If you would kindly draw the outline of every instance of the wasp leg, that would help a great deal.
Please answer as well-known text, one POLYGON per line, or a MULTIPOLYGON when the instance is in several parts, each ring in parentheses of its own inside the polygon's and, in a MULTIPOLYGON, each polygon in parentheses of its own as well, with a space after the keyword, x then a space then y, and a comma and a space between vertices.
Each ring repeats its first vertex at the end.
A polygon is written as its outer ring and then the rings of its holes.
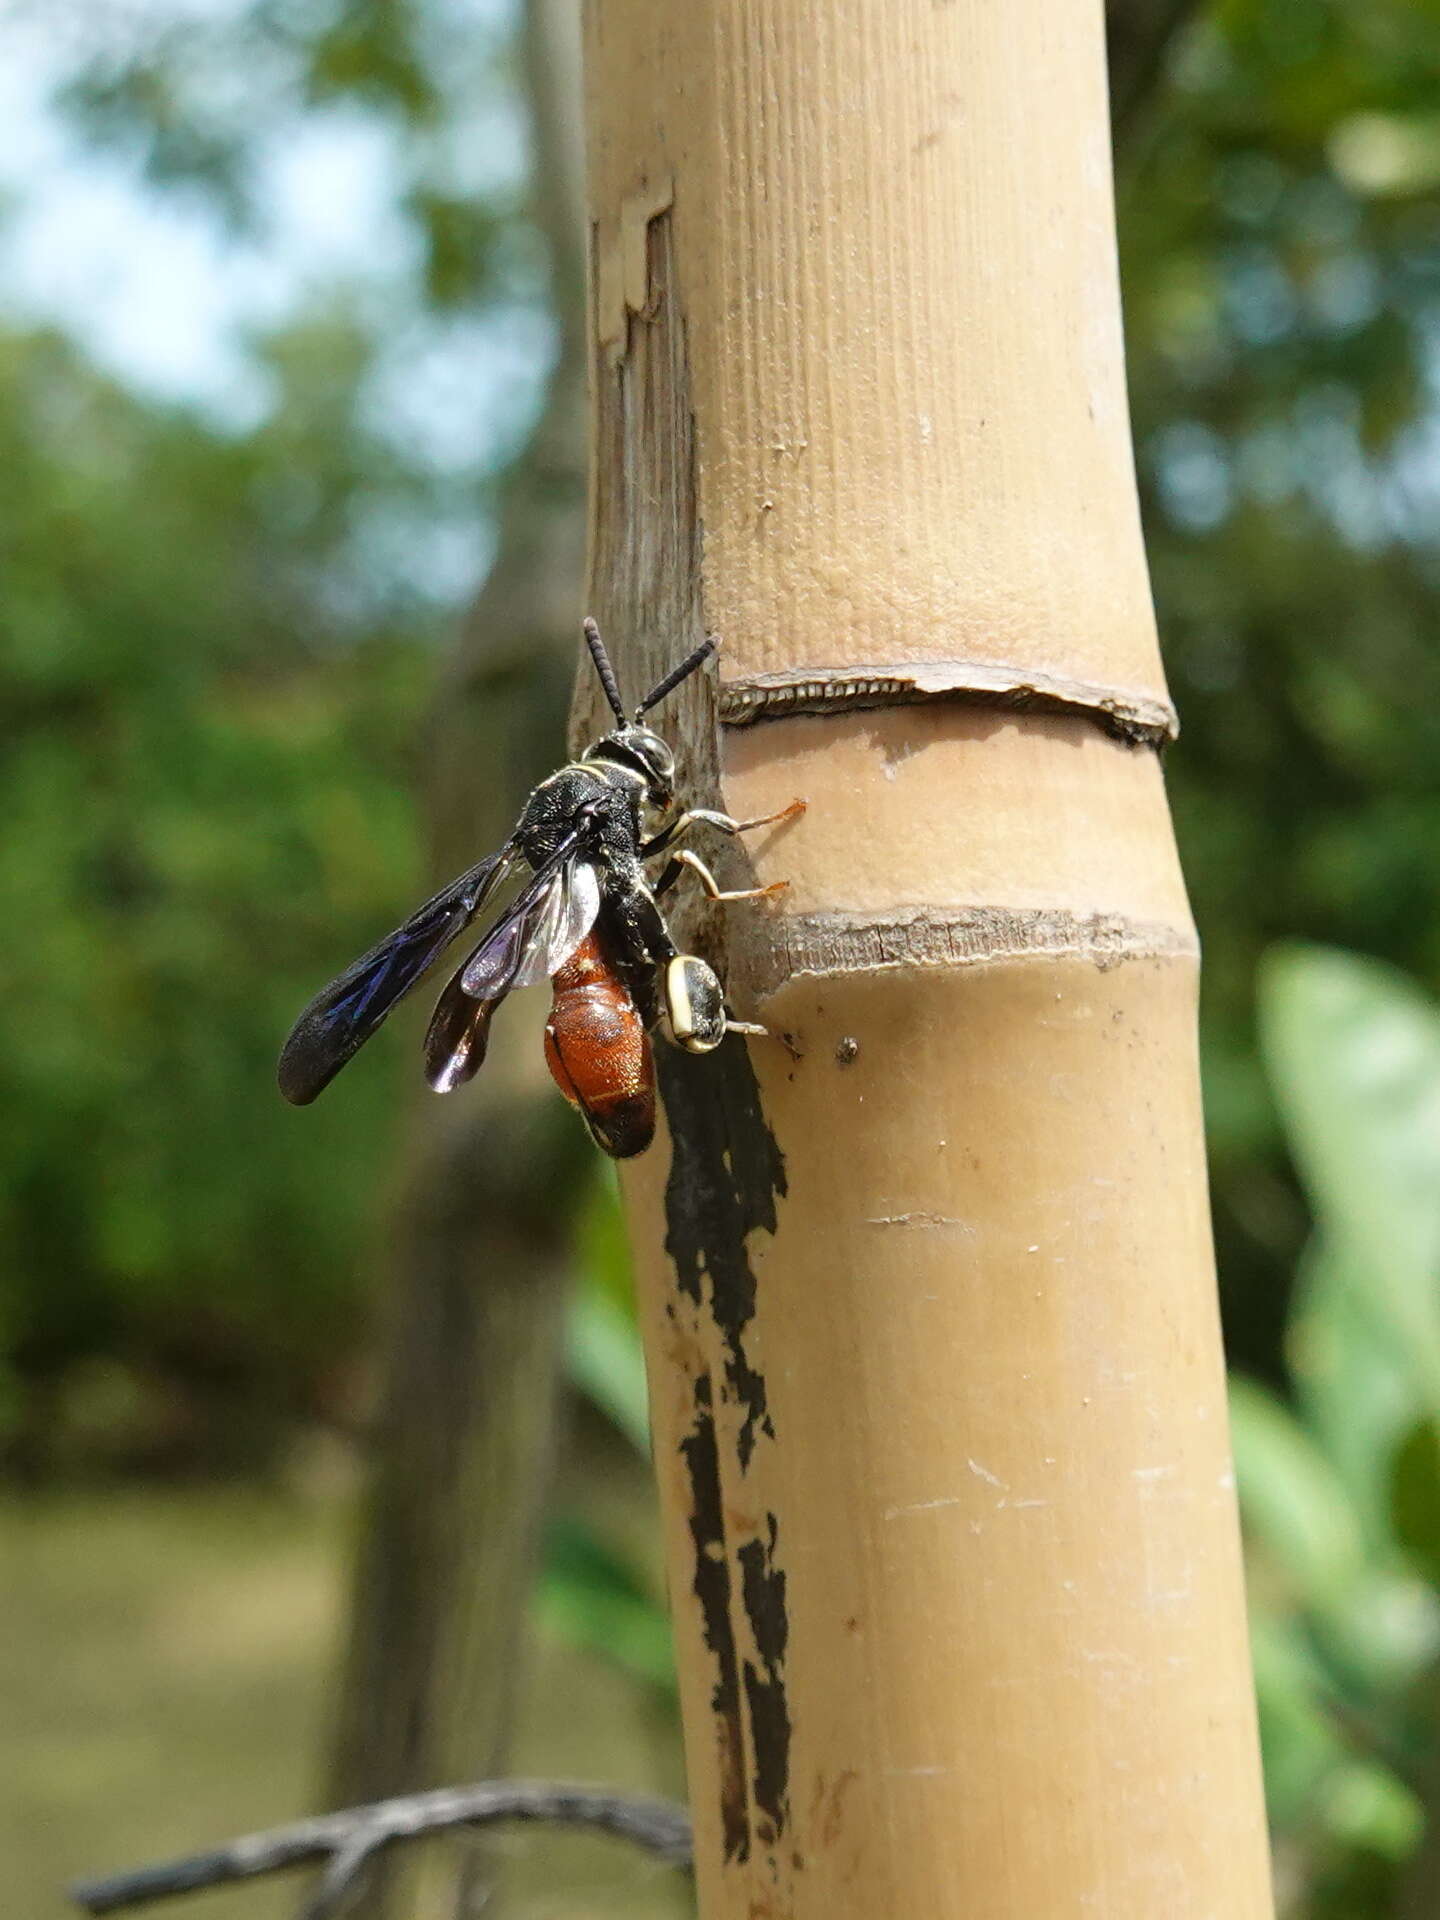
POLYGON ((655 896, 662 890, 658 882, 652 888, 641 879, 641 883, 623 888, 611 898, 610 907, 622 949, 634 962, 648 960, 652 965, 664 965, 676 957, 678 951, 657 905, 655 896))
POLYGON ((762 1037, 779 1043, 794 1061, 798 1062, 804 1057, 802 1051, 795 1043, 793 1036, 787 1032, 779 1032, 758 1024, 738 1021, 730 1017, 727 1009, 725 1033, 753 1037, 762 1037))
POLYGON ((735 1020, 726 1004, 719 979, 708 963, 695 955, 678 955, 665 967, 663 979, 664 1006, 669 1036, 682 1050, 700 1055, 716 1049, 730 1033, 769 1038, 768 1030, 760 1025, 735 1020))
POLYGON ((722 890, 708 866, 690 849, 680 849, 667 865, 666 874, 675 869, 675 878, 682 866, 696 873, 707 896, 716 902, 731 902, 770 897, 787 890, 791 882, 781 879, 764 886, 738 890, 722 890))
POLYGON ((798 798, 784 808, 770 815, 742 821, 717 810, 702 808, 688 809, 641 847, 642 858, 664 851, 694 825, 704 823, 730 834, 736 834, 789 820, 806 811, 808 802, 798 798))

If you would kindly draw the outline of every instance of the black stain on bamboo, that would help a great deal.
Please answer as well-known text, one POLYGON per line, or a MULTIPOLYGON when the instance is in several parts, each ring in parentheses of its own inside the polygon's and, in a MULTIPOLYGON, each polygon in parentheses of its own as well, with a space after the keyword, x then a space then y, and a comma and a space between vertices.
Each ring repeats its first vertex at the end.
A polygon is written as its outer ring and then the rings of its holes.
POLYGON ((679 1444, 690 1482, 690 1529, 694 1550, 693 1590, 700 1607, 705 1642, 716 1662, 717 1674, 711 1697, 719 1747, 722 1835, 726 1861, 748 1859, 750 1846, 738 1660, 731 1617, 731 1576, 725 1541, 723 1507, 711 1379, 703 1374, 694 1383, 695 1418, 689 1434, 679 1444))
POLYGON ((660 1087, 671 1129, 674 1152, 666 1191, 667 1249, 680 1290, 698 1306, 703 1305, 703 1278, 710 1278, 710 1311, 726 1345, 725 1382, 728 1396, 743 1409, 737 1445, 742 1470, 748 1468, 759 1433, 774 1437, 764 1376, 747 1359, 743 1337, 755 1313, 756 1281, 747 1250, 747 1236, 759 1229, 773 1234, 777 1224, 776 1201, 787 1193, 783 1156, 764 1118, 756 1079, 743 1045, 731 1041, 714 1054, 698 1058, 665 1048, 658 1063, 660 1087))
MULTIPOLYGON (((693 1590, 713 1674, 711 1698, 719 1761, 721 1830, 726 1860, 747 1860, 755 1846, 771 1844, 783 1820, 790 1730, 782 1682, 784 1579, 775 1572, 773 1522, 753 1575, 742 1544, 727 1543, 726 1487, 749 1472, 760 1435, 774 1435, 764 1376, 745 1351, 757 1296, 746 1240, 758 1230, 773 1233, 786 1184, 783 1157, 766 1122, 746 1046, 734 1039, 703 1059, 661 1046, 656 1067, 674 1145, 666 1196, 667 1246, 680 1296, 715 1329, 721 1351, 693 1380, 691 1421, 679 1449, 688 1484, 693 1590)), ((663 208, 647 221, 644 304, 627 299, 621 329, 594 366, 596 507, 592 562, 593 605, 604 627, 629 642, 626 679, 649 685, 704 634, 694 431, 684 321, 680 310, 672 214, 663 208)), ((666 724, 692 803, 720 804, 717 693, 713 676, 697 675, 666 705, 666 724)), ((711 939, 723 923, 701 910, 701 925, 678 918, 675 935, 725 969, 711 939)), ((599 733, 593 675, 583 674, 573 719, 578 745, 599 733)), ((592 283, 616 234, 595 229, 592 283)), ((716 848, 721 863, 744 860, 743 848, 716 848)))
POLYGON ((768 1816, 775 1837, 784 1831, 788 1818, 789 1759, 791 1730, 784 1674, 789 1628, 786 1606, 786 1576, 777 1563, 778 1523, 773 1513, 767 1516, 768 1540, 752 1539, 739 1549, 744 1609, 751 1628, 759 1662, 744 1661, 743 1676, 752 1737, 754 1769, 753 1788, 756 1805, 768 1816))
MULTIPOLYGON (((666 1051, 657 1065, 674 1147, 666 1194, 667 1246, 679 1290, 701 1311, 707 1307, 724 1346, 723 1400, 741 1411, 735 1449, 741 1475, 748 1471, 759 1434, 775 1437, 764 1377, 745 1352, 745 1337, 756 1310, 757 1284, 746 1244, 753 1231, 775 1232, 778 1202, 786 1193, 784 1159, 764 1116, 753 1068, 743 1047, 732 1043, 702 1059, 666 1051)), ((789 1633, 785 1575, 777 1563, 778 1522, 766 1515, 766 1537, 747 1540, 738 1549, 739 1599, 757 1657, 738 1658, 734 1624, 735 1585, 728 1556, 712 1381, 707 1374, 696 1382, 694 1425, 680 1446, 690 1480, 695 1592, 717 1674, 712 1696, 720 1746, 722 1832, 727 1861, 748 1859, 753 1837, 772 1846, 787 1825, 791 1727, 783 1669, 789 1633), (750 1736, 751 1778, 746 1788, 741 1693, 750 1736)))

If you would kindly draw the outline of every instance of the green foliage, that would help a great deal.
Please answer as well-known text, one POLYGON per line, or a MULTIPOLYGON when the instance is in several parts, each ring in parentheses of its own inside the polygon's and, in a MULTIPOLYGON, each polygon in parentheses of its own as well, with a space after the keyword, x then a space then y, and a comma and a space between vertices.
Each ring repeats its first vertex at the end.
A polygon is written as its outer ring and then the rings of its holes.
MULTIPOLYGON (((259 1419, 318 1390, 317 1362, 350 1318, 361 1251, 371 1237, 397 1087, 385 1049, 347 1097, 298 1120, 274 1096, 272 1056, 293 1012, 336 964, 404 910, 420 869, 407 787, 433 615, 402 604, 338 613, 354 573, 351 520, 378 498, 410 499, 419 484, 344 424, 366 359, 339 316, 299 328, 270 355, 286 396, 273 424, 227 438, 185 414, 148 408, 88 370, 59 338, 0 338, 0 700, 18 728, 0 764, 0 909, 11 932, 0 1021, 0 1225, 7 1279, 2 1351, 10 1357, 12 1441, 35 1447, 41 1411, 64 1427, 64 1373, 85 1354, 106 1354, 154 1386, 187 1375, 208 1382, 219 1450, 244 1458, 254 1441, 240 1406, 259 1419)), ((174 1404, 160 1424, 183 1451, 193 1406, 174 1404)))
POLYGON ((1440 1277, 1440 1010, 1388 966, 1321 948, 1289 946, 1266 958, 1259 1020, 1274 1091, 1317 1223, 1297 1289, 1287 1336, 1293 1403, 1243 1376, 1232 1381, 1231 1409, 1241 1503, 1250 1543, 1255 1657, 1270 1804, 1282 1851, 1293 1848, 1306 1884, 1308 1914, 1371 1920, 1392 1912, 1423 1827, 1422 1795, 1440 1759, 1433 1695, 1440 1641, 1440 1277))
POLYGON ((1165 648, 1184 731, 1167 764, 1180 844, 1207 955, 1203 1009, 1207 1102, 1228 1337, 1247 1364, 1273 1372, 1285 1283, 1306 1236, 1306 1209, 1288 1171, 1254 1042, 1254 981, 1261 954, 1276 940, 1299 936, 1382 956, 1427 982, 1440 975, 1440 787, 1440 654, 1434 643, 1440 528, 1433 464, 1434 344, 1440 285, 1440 221, 1433 195, 1440 9, 1408 0, 1225 0, 1202 8, 1176 47, 1166 84, 1121 168, 1119 207, 1132 399, 1149 549, 1165 648))
MULTIPOLYGON (((575 1644, 615 1663, 671 1711, 675 1709, 673 1653, 665 1598, 657 1575, 658 1537, 647 1554, 590 1513, 564 1512, 550 1526, 538 1602, 539 1620, 575 1644)), ((650 1457, 649 1406, 630 1263, 613 1165, 598 1168, 581 1222, 578 1277, 567 1326, 567 1359, 570 1383, 645 1463, 650 1457)))
MULTIPOLYGON (((278 143, 314 126, 365 126, 394 135, 388 151, 395 201, 417 246, 418 273, 410 292, 415 305, 446 309, 539 294, 545 269, 523 218, 516 156, 524 146, 512 68, 513 17, 508 6, 451 5, 445 0, 248 0, 248 4, 215 10, 142 9, 98 19, 65 71, 56 99, 85 145, 133 164, 156 190, 183 194, 221 216, 238 235, 253 236, 266 225, 266 162, 278 143)), ((383 261, 387 271, 403 270, 404 252, 383 261)))
POLYGON ((539 1622, 577 1646, 615 1664, 674 1709, 676 1704, 672 1646, 668 1618, 661 1598, 633 1557, 602 1539, 590 1523, 572 1516, 560 1516, 552 1522, 547 1534, 545 1560, 537 1601, 539 1622))
POLYGON ((1391 1469, 1389 1507, 1397 1541, 1406 1557, 1428 1584, 1440 1591, 1440 1423, 1431 1415, 1416 1421, 1394 1452, 1391 1469))
POLYGON ((352 1416, 350 1380, 401 1104, 393 1036, 381 1036, 344 1092, 300 1117, 281 1106, 272 1083, 277 1041, 312 990, 412 905, 424 879, 414 808, 420 723, 456 593, 429 558, 484 547, 499 440, 431 458, 395 402, 397 353, 455 352, 455 314, 534 311, 543 287, 537 252, 517 204, 510 16, 425 0, 369 5, 252 0, 235 8, 89 8, 85 33, 47 19, 59 107, 83 147, 251 245, 265 243, 274 157, 308 129, 365 129, 388 145, 395 227, 356 285, 322 284, 298 266, 288 314, 248 346, 266 404, 255 424, 227 432, 198 412, 158 404, 103 376, 60 334, 0 323, 0 691, 14 738, 0 762, 0 906, 12 931, 0 1017, 0 1456, 38 1473, 103 1457, 165 1465, 253 1465, 295 1415, 352 1416))
POLYGON ((640 1453, 648 1457, 650 1440, 648 1397, 643 1356, 639 1343, 630 1264, 613 1168, 607 1166, 598 1171, 581 1228, 579 1246, 580 1281, 572 1303, 567 1332, 567 1358, 571 1381, 640 1453))

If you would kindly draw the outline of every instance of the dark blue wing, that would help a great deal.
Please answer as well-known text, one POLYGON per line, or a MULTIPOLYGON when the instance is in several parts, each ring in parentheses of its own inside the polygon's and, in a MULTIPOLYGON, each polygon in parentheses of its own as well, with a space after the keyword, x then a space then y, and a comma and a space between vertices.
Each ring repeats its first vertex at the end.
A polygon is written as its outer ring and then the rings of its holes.
POLYGON ((510 845, 476 865, 424 903, 404 923, 358 959, 314 998, 297 1020, 280 1055, 277 1076, 281 1093, 294 1105, 311 1103, 383 1022, 391 1009, 423 976, 448 945, 469 925, 516 855, 510 845))

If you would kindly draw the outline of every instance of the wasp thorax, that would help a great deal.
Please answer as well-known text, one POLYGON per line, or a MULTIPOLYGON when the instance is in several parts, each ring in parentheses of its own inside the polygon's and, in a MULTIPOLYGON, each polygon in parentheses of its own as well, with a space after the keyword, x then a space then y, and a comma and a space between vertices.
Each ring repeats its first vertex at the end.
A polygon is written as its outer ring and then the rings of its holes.
POLYGON ((706 962, 693 955, 677 955, 667 963, 664 980, 666 1015, 673 1040, 683 1049, 697 1054, 709 1052, 719 1046, 727 1030, 727 1018, 720 981, 706 962))

